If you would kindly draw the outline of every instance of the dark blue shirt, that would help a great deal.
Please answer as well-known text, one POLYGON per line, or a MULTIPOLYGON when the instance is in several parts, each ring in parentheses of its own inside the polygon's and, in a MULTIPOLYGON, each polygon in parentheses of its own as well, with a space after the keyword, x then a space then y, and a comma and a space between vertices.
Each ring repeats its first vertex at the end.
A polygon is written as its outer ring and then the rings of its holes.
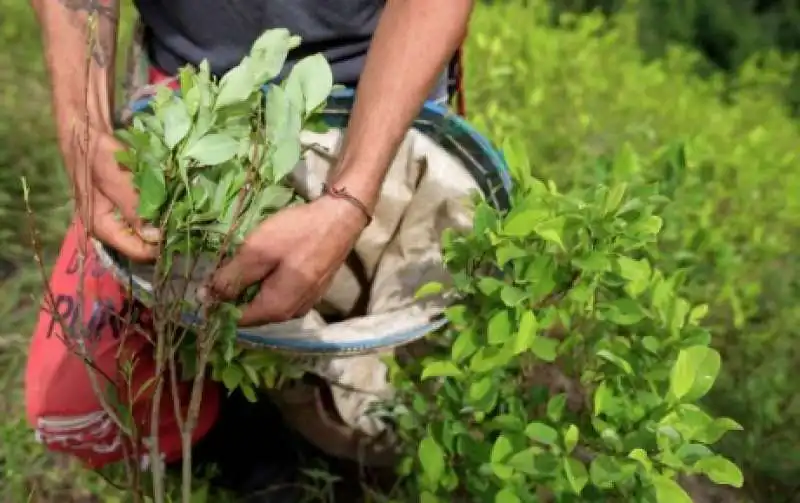
POLYGON ((331 65, 336 83, 351 86, 355 85, 361 72, 370 41, 385 3, 385 0, 134 0, 146 29, 145 40, 151 62, 165 72, 174 73, 186 63, 198 64, 204 59, 208 59, 213 73, 221 75, 234 66, 248 53, 253 42, 267 29, 279 27, 286 28, 303 39, 301 46, 290 54, 289 63, 313 53, 322 52, 331 65))

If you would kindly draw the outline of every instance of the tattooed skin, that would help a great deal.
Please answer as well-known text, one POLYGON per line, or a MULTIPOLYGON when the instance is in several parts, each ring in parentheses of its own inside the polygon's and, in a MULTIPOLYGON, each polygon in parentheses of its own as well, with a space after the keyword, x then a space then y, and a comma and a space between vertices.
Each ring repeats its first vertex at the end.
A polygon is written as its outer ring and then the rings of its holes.
POLYGON ((118 20, 118 0, 57 0, 68 10, 75 13, 83 13, 88 16, 90 28, 94 24, 94 33, 90 34, 89 42, 92 58, 99 67, 105 68, 112 63, 114 38, 116 34, 116 24, 118 20), (90 21, 94 19, 94 23, 90 21))

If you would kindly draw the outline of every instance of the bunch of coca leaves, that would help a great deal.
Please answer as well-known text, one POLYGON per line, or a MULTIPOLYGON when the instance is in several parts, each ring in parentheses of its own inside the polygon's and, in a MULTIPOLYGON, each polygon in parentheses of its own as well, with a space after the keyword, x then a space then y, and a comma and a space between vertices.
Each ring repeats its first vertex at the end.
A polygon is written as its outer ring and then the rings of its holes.
MULTIPOLYGON (((277 210, 302 202, 286 179, 301 158, 304 149, 299 136, 304 129, 318 131, 323 125, 320 114, 334 86, 330 64, 319 53, 297 61, 280 84, 273 83, 284 68, 288 53, 301 42, 286 29, 272 29, 258 38, 243 61, 217 81, 205 61, 196 68, 188 66, 179 71, 179 92, 160 87, 147 109, 135 112, 130 125, 117 134, 127 148, 118 154, 118 161, 130 169, 139 195, 138 215, 162 230, 163 250, 156 265, 146 269, 131 265, 134 271, 149 270, 153 277, 153 299, 180 298, 180 307, 171 311, 185 314, 188 309, 204 309, 205 329, 217 333, 212 360, 216 376, 231 388, 242 387, 248 396, 253 396, 252 388, 275 381, 274 355, 245 355, 235 346, 238 311, 234 304, 216 303, 210 313, 208 307, 189 302, 187 292, 196 289, 220 263, 223 256, 233 254, 251 230, 277 210), (178 277, 186 278, 179 294, 165 295, 166 288, 176 291, 172 280, 178 277), (247 369, 233 361, 246 357, 258 360, 247 369)), ((186 355, 185 375, 193 373, 196 338, 186 338, 179 349, 186 355)), ((239 301, 251 299, 256 285, 246 292, 239 301)))
POLYGON ((198 69, 188 66, 179 72, 180 94, 165 87, 159 90, 148 109, 135 114, 131 126, 117 133, 129 148, 119 154, 119 161, 131 169, 140 197, 138 212, 140 217, 161 227, 164 232, 166 254, 221 250, 229 240, 233 249, 264 218, 295 201, 295 194, 284 180, 301 158, 300 132, 317 117, 333 87, 330 66, 322 55, 313 55, 299 61, 280 85, 268 83, 277 77, 283 68, 288 52, 299 45, 300 39, 283 28, 268 31, 255 42, 248 56, 217 82, 210 73, 206 61, 198 69))

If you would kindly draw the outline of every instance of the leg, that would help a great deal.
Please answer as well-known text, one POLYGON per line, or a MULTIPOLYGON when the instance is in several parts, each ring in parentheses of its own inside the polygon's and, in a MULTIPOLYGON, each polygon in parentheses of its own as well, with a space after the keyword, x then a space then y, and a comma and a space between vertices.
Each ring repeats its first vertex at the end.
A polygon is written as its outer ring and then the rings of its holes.
MULTIPOLYGON (((155 367, 150 342, 140 331, 147 328, 147 312, 130 298, 112 276, 100 267, 79 223, 73 223, 67 234, 55 267, 30 347, 25 379, 27 416, 38 437, 49 449, 68 453, 82 460, 92 467, 99 467, 122 460, 136 452, 146 461, 150 453, 137 441, 125 435, 115 420, 117 413, 111 406, 113 396, 131 409, 133 437, 139 439, 149 436, 152 404, 152 379, 155 367), (122 322, 135 312, 141 315, 141 328, 135 329, 122 322), (130 379, 123 376, 125 362, 130 362, 130 379), (83 254, 85 258, 81 268, 79 259, 83 254)), ((172 396, 167 390, 160 406, 159 444, 162 457, 168 461, 180 458, 180 434, 173 410, 172 396)), ((219 396, 217 387, 208 382, 195 438, 205 435, 216 418, 219 396)), ((185 409, 188 403, 189 385, 181 384, 178 394, 185 409)))
POLYGON ((214 486, 232 492, 248 503, 270 502, 274 503, 302 501, 302 491, 296 486, 303 460, 308 454, 307 446, 284 423, 277 408, 270 403, 268 397, 262 395, 257 403, 249 403, 241 393, 236 392, 222 398, 219 419, 208 435, 197 444, 194 455, 201 468, 214 466, 218 475, 211 481, 214 486))

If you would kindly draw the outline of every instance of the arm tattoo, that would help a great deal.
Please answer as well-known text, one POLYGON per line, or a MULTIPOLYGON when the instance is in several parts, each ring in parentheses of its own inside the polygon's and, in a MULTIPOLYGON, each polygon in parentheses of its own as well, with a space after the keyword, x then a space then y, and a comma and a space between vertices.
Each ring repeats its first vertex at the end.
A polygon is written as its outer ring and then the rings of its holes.
POLYGON ((101 68, 105 68, 113 62, 113 49, 116 33, 116 24, 118 20, 118 11, 117 0, 57 0, 68 10, 75 13, 86 13, 89 19, 89 29, 96 32, 90 34, 89 40, 91 55, 96 64, 101 68), (93 18, 95 28, 91 27, 93 18))

